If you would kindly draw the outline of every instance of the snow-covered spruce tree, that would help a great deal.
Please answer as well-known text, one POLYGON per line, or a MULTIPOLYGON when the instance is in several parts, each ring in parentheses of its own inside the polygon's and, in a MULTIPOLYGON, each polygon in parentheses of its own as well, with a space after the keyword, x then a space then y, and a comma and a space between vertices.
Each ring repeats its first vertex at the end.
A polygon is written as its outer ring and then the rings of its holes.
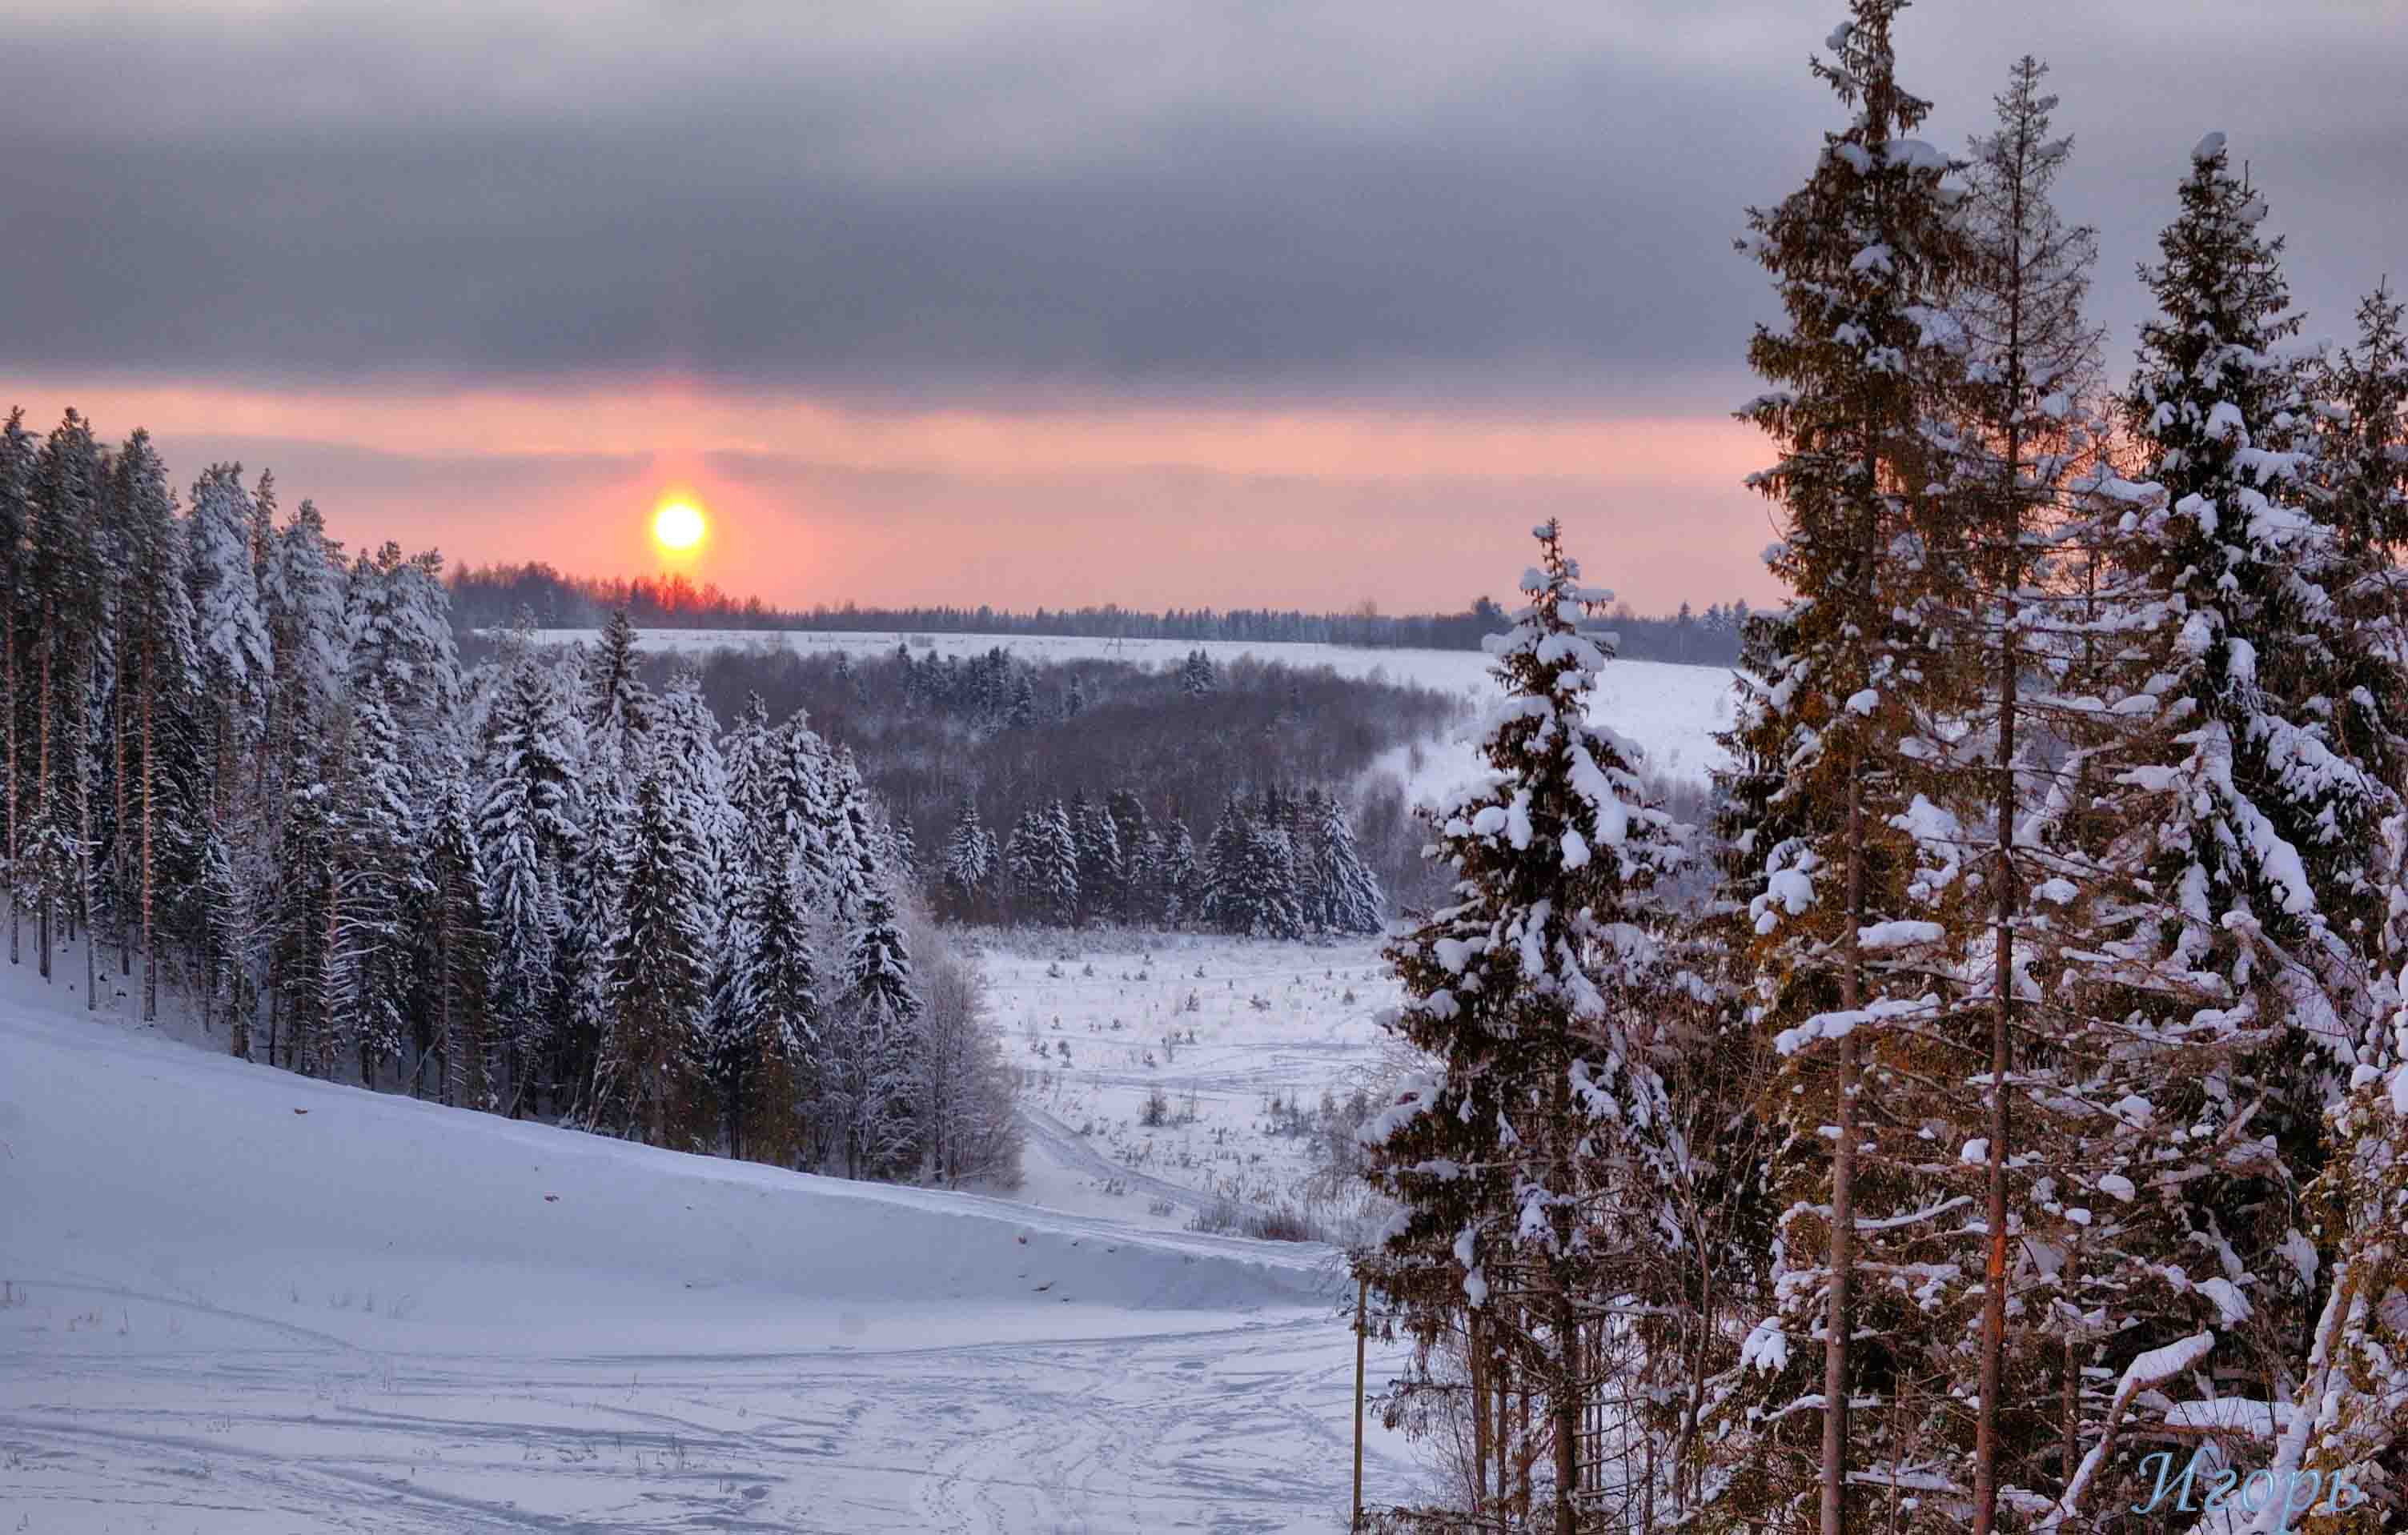
POLYGON ((633 785, 635 741, 649 730, 652 700, 638 673, 640 657, 634 629, 624 608, 611 613, 595 651, 587 658, 583 722, 598 770, 633 785))
MULTIPOLYGON (((272 786, 291 782, 284 765, 294 754, 313 752, 313 743, 324 734, 348 675, 346 584, 340 545, 327 537, 322 516, 311 501, 304 500, 286 525, 274 533, 262 590, 276 668, 266 751, 262 765, 272 786)), ((258 504, 268 504, 265 476, 258 504)))
POLYGON ((589 1128, 644 1140, 654 1145, 686 1147, 698 1134, 700 1027, 708 999, 710 939, 699 876, 706 854, 694 829, 682 817, 663 760, 646 762, 636 786, 629 829, 628 859, 616 927, 607 950, 609 1004, 586 1103, 577 1117, 589 1128))
POLYGON ((1204 875, 1192 834, 1184 820, 1174 816, 1163 834, 1165 846, 1159 879, 1159 917, 1167 926, 1176 927, 1198 915, 1202 905, 1204 875))
POLYGON ((1633 1247, 1656 1244, 1654 1206, 1671 1154, 1651 998, 1659 977, 1662 911, 1653 887, 1683 856, 1682 830, 1643 800, 1631 744, 1586 718, 1586 702, 1611 649, 1578 631, 1580 613, 1611 596, 1583 586, 1552 522, 1537 530, 1543 561, 1522 583, 1531 601, 1495 651, 1507 697, 1489 721, 1482 748, 1490 780, 1435 813, 1435 856, 1455 872, 1454 900, 1388 950, 1409 998, 1391 1027, 1433 1060, 1434 1075, 1410 1084, 1363 1131, 1369 1178, 1401 1208, 1381 1244, 1357 1260, 1427 1354, 1469 1307, 1481 1356, 1542 1406, 1554 1455, 1553 1528, 1565 1533, 1584 1527, 1570 1494, 1580 1485, 1579 1441, 1592 1349, 1618 1287, 1604 1276, 1633 1247))
MULTIPOLYGON (((381 1065, 398 1059, 411 1030, 408 1016, 414 978, 407 924, 418 904, 423 886, 416 777, 399 727, 386 704, 382 678, 373 675, 355 685, 349 693, 339 789, 338 902, 335 956, 336 1036, 355 1048, 362 1084, 373 1087, 381 1065)), ((471 1107, 494 1108, 500 1086, 488 1063, 480 1060, 471 1107)))
POLYGON ((825 769, 827 821, 824 830, 836 874, 828 905, 831 917, 846 931, 861 919, 871 888, 886 880, 889 871, 882 859, 885 845, 878 828, 876 808, 849 746, 840 746, 828 755, 825 769))
POLYGON ((1200 873, 1201 896, 1196 914, 1202 922, 1225 931, 1250 932, 1254 928, 1258 898, 1248 869, 1253 857, 1251 819, 1242 802, 1234 796, 1225 804, 1203 852, 1200 873))
MULTIPOLYGON (((509 1059, 508 1036, 499 1027, 490 1002, 496 954, 486 905, 488 884, 481 863, 464 763, 447 763, 428 799, 429 811, 422 831, 423 874, 410 928, 415 944, 420 1018, 416 1033, 417 1057, 409 1085, 413 1097, 424 1092, 429 1062, 440 1062, 435 1089, 445 1103, 471 1102, 487 1096, 494 1061, 509 1059)), ((528 1085, 523 1074, 512 1081, 512 1105, 523 1102, 528 1085)))
POLYGON ((254 507, 236 465, 216 464, 192 485, 186 580, 193 594, 204 741, 208 761, 208 813, 200 856, 212 889, 204 903, 198 957, 207 981, 202 1001, 205 1020, 221 1008, 236 1020, 248 1020, 253 1004, 253 981, 244 938, 247 914, 258 901, 252 879, 260 868, 257 845, 264 808, 251 763, 260 750, 274 673, 273 651, 251 546, 254 507))
POLYGON ((474 822, 492 940, 494 970, 488 1004, 515 1091, 525 1092, 531 1067, 545 1047, 546 1017, 554 971, 555 950, 567 918, 562 891, 578 860, 582 833, 577 819, 575 752, 569 742, 569 720, 549 673, 537 656, 523 654, 510 666, 490 715, 474 822))
POLYGON ((791 1166, 809 1139, 801 1109, 817 1095, 812 1072, 824 1045, 819 981, 809 917, 799 895, 792 856, 767 857, 760 875, 748 882, 732 984, 715 1013, 708 1062, 730 1156, 791 1166))
POLYGON ((364 553, 353 564, 347 590, 346 622, 348 663, 353 682, 376 681, 415 761, 421 753, 434 757, 456 745, 448 739, 462 716, 463 692, 440 555, 430 550, 406 558, 397 543, 386 542, 372 558, 364 553))
POLYGON ((1182 664, 1180 675, 1180 682, 1184 692, 1191 697, 1204 697, 1216 690, 1218 682, 1216 669, 1208 653, 1200 648, 1192 649, 1182 664))
POLYGON ((1111 821, 1122 860, 1120 898, 1124 916, 1134 923, 1149 920, 1159 904, 1159 886, 1162 848, 1160 836, 1139 796, 1125 788, 1113 789, 1106 796, 1105 808, 1111 821))
POLYGON ((1813 67, 1849 112, 1803 186, 1771 209, 1751 209, 1746 248, 1774 277, 1785 318, 1755 333, 1748 361, 1774 389, 1740 412, 1776 442, 1782 458, 1750 481, 1781 508, 1785 527, 1768 561, 1797 597, 1781 625, 1751 729, 1782 773, 1767 801, 1781 833, 1750 839, 1764 872, 1751 912, 1756 1016, 1781 1031, 1787 1069, 1777 1109, 1786 1132, 1776 1187, 1786 1205, 1773 1260, 1776 1313, 1759 1322, 1742 1385, 1721 1405, 1732 1458, 1713 1492, 1727 1519, 1753 1523, 1818 1494, 1822 1535, 1839 1535, 1855 1521, 1852 1471, 1926 1458, 1953 1426, 1946 1394, 1955 1361, 1933 1344, 1957 1338, 1976 1296, 1969 1276, 1919 1273, 1916 1243, 1951 1230, 1927 1174, 1932 1142, 1954 1134, 1964 1110, 1941 1085, 1963 1077, 1962 1047, 1930 1027, 1940 1016, 1942 927, 1929 918, 1914 831, 1944 831, 1954 816, 1931 797, 1928 731, 1957 687, 1949 648, 1916 610, 1956 581, 1963 539, 1946 499, 1930 492, 1945 463, 1940 408, 1953 364, 1942 309, 1962 245, 1945 155, 1911 135, 1930 108, 1899 83, 1891 37, 1897 0, 1857 0, 1813 67), (1857 1272, 1867 1237, 1884 1246, 1877 1276, 1857 1272))
POLYGON ((685 820, 699 847, 700 863, 694 873, 703 911, 719 916, 712 937, 717 947, 717 927, 734 908, 730 886, 738 858, 738 831, 727 788, 725 764, 718 744, 719 729, 703 695, 698 673, 689 670, 681 675, 657 699, 647 750, 654 755, 656 769, 675 802, 675 813, 685 820))
POLYGON ((1110 920, 1125 915, 1125 874, 1117 824, 1102 803, 1089 801, 1082 790, 1075 794, 1068 809, 1076 846, 1081 910, 1083 920, 1110 920))
POLYGON ((979 817, 974 800, 967 797, 946 843, 942 876, 947 905, 957 917, 973 918, 983 913, 995 860, 992 840, 979 817))
POLYGON ((1076 923, 1080 899, 1077 845, 1066 807, 1057 800, 1025 811, 1005 851, 1005 859, 1023 918, 1067 927, 1076 923))
MULTIPOLYGON (((2036 1192, 2107 1190, 2055 1286, 2065 1311, 2089 1321, 2089 1369, 2118 1380, 2178 1345, 2200 1350, 2200 1372, 2286 1397, 2296 1385, 2300 1340, 2315 1332, 2321 1264, 2300 1196, 2326 1160, 2325 1120, 2396 1001, 2398 751, 2377 699, 2400 696, 2390 641, 2336 598, 2367 574, 2310 505, 2300 367, 2283 346, 2296 329, 2260 199, 2229 171, 2220 134, 2195 149, 2179 215, 2160 237, 2161 261, 2141 274, 2158 302, 2123 407, 2154 487, 2108 498, 2078 535, 2100 567, 2087 631, 2068 656, 2065 692, 2100 701, 2096 801, 2071 818, 2066 856, 2083 863, 2084 943, 2068 954, 2057 988, 2076 1000, 2055 1044, 2067 1063, 2052 1085, 2078 1132, 2036 1192)), ((2050 1521, 2092 1517, 2147 1486, 2128 1457, 2109 1455, 2119 1408, 2102 1389, 2069 1390, 2064 1455, 2083 1460, 2050 1521)))
POLYGON ((2315 486, 2319 519, 2333 525, 2348 553, 2379 548, 2395 564, 2408 546, 2408 330, 2403 330, 2403 306, 2385 287, 2363 298, 2357 314, 2358 333, 2355 346, 2339 348, 2327 357, 2312 381, 2318 405, 2315 486))
POLYGON ((847 1177, 891 1178, 906 1175, 919 1161, 923 1129, 917 1122, 924 1045, 920 1029, 922 1007, 896 900, 882 879, 871 882, 864 892, 859 915, 846 935, 841 996, 834 1014, 822 1081, 822 1116, 847 1177))
POLYGON ((1312 860, 1314 925, 1331 932, 1355 934, 1380 932, 1385 903, 1377 879, 1363 860, 1346 808, 1335 795, 1324 795, 1317 799, 1312 860))

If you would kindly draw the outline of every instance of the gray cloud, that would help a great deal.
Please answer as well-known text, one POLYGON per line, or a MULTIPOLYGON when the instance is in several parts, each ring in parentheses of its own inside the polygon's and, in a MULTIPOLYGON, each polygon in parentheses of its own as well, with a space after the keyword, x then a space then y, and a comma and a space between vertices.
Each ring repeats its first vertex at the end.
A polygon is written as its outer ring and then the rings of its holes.
MULTIPOLYGON (((1134 4, 852 8, 697 4, 509 10, 464 23, 361 9, 165 13, 129 24, 24 16, 11 29, 13 90, 0 100, 0 205, 10 209, 0 254, 0 365, 217 371, 272 381, 408 371, 466 377, 666 371, 897 399, 1343 394, 1719 406, 1739 391, 1737 352, 1768 301, 1760 277, 1727 249, 1743 203, 1775 199, 1801 175, 1836 110, 1801 67, 1837 6, 1534 5, 1481 11, 1432 4, 1134 4)), ((2140 302, 2128 272, 2171 208, 2185 149, 2208 126, 2229 130, 2293 236, 2293 282, 2322 330, 2342 330, 2351 298, 2408 249, 2396 153, 2408 135, 2408 23, 2346 4, 2300 12, 2276 30, 2244 6, 2100 8, 2064 3, 1969 15, 1933 3, 1900 22, 1909 81, 1942 104, 1930 135, 1960 143, 2017 51, 2051 56, 2082 158, 2060 200, 2102 228, 2101 308, 2124 350, 2140 302)))

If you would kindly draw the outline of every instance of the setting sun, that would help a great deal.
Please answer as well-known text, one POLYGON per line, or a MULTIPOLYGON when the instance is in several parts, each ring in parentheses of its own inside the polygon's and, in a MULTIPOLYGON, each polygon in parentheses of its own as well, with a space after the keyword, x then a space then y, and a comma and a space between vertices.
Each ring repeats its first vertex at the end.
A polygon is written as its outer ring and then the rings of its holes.
POLYGON ((706 520, 701 511, 691 500, 676 499, 666 502, 659 506, 652 520, 653 536, 663 547, 675 551, 690 550, 700 543, 706 533, 706 520))

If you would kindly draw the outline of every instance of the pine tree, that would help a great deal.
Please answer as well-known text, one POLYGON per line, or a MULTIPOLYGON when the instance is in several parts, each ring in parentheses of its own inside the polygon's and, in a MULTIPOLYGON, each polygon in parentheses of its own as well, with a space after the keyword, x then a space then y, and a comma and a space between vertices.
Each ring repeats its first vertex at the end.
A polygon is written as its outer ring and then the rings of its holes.
POLYGON ((0 846, 6 862, 0 869, 10 911, 9 963, 22 963, 21 913, 34 891, 23 876, 24 812, 31 802, 21 798, 25 765, 20 757, 29 684, 37 673, 23 660, 27 647, 39 642, 25 618, 39 601, 31 590, 27 543, 35 517, 36 446, 19 407, 11 410, 0 433, 0 732, 5 732, 5 846, 0 846))
POLYGON ((272 903, 271 974, 275 994, 267 1048, 269 1063, 275 1065, 281 1022, 284 1064, 307 1076, 331 1076, 339 1053, 340 980, 337 959, 341 917, 339 762, 310 746, 297 753, 289 765, 288 795, 276 857, 272 903))
POLYGON ((1683 860, 1679 830, 1642 798, 1633 750, 1617 734, 1588 722, 1585 705, 1611 651, 1579 631, 1578 618, 1611 597, 1584 587, 1552 522, 1537 530, 1543 563, 1523 580, 1530 599, 1497 658, 1508 696, 1480 748, 1493 778, 1434 813, 1435 858, 1456 874, 1452 903, 1387 951, 1409 997, 1393 1027, 1434 1063, 1363 1131, 1372 1183, 1402 1207, 1363 1269, 1426 1351, 1468 1313, 1483 1351, 1543 1405, 1554 1448, 1554 1528, 1568 1535, 1581 1526, 1573 1499, 1593 1350, 1618 1286, 1605 1277, 1612 1258, 1646 1237, 1655 1196, 1675 1162, 1654 1017, 1665 915, 1653 887, 1683 860))
POLYGON ((81 915, 87 861, 91 740, 90 701, 94 697, 107 615, 104 557, 98 535, 105 485, 103 455, 85 419, 70 409, 41 448, 35 469, 33 533, 27 553, 27 606, 35 615, 36 686, 33 799, 23 856, 37 916, 39 974, 52 979, 53 945, 65 918, 81 915))
POLYGON ((181 732, 174 729, 198 683, 190 593, 184 579, 183 531, 177 520, 165 470, 146 433, 138 431, 129 439, 116 465, 125 536, 121 660, 134 697, 121 682, 117 710, 122 734, 134 716, 138 766, 138 806, 131 817, 121 814, 115 830, 120 845, 139 850, 138 907, 144 969, 141 1013, 146 1022, 158 1013, 157 867, 164 844, 189 841, 194 829, 162 822, 170 814, 165 780, 177 769, 161 767, 162 756, 182 750, 181 732))
MULTIPOLYGON (((1949 306, 1962 360, 1952 476, 1971 558, 1951 561, 1966 590, 1928 594, 1922 609, 1934 628, 1956 633, 1961 658, 1982 658, 1974 706, 1956 709, 1956 760, 1968 760, 1964 745, 1987 738, 1987 760, 1953 791, 1935 785, 1930 792, 1950 813, 1920 823, 1942 833, 1921 847, 1926 867, 1981 872, 1939 897, 1942 922, 1967 934, 1963 1008, 1988 1017, 1984 1186, 1986 1246, 1973 1473, 1975 1535, 1995 1528, 2002 1463, 2016 1485, 2036 1484, 2032 1456, 2055 1447, 2044 1431, 2002 1444, 2011 1276, 2027 1295, 2034 1293, 2029 1232, 2052 1223, 2031 1206, 2031 1176, 2010 1169, 2041 1161, 2021 1156, 2013 1111, 2015 1037, 2024 1013, 2042 1000, 2031 966, 2054 934, 2051 919, 2027 922, 2023 892, 2042 880, 2021 856, 2029 760, 2063 760, 2046 742, 2020 685, 2035 661, 2024 633, 2054 616, 2032 597, 2051 577, 2034 560, 2057 524, 2071 469, 2092 448, 2073 403, 2096 380, 2099 334, 2082 312, 2097 243, 2093 230, 2064 225, 2050 201, 2053 185, 2071 155, 2071 140, 2050 135, 2057 98, 2040 90, 2046 67, 2028 54, 2014 66, 1993 133, 1974 137, 1965 169, 1961 257, 1949 306), (1949 842, 1951 817, 1968 838, 1949 842), (1986 915, 1987 940, 1971 940, 1986 915), (1986 941, 1987 974, 1976 956, 1986 941)), ((2028 1397, 2039 1360, 2028 1357, 2017 1372, 2028 1397)))
POLYGON ((1779 444, 1782 459, 1750 482, 1783 507, 1787 526, 1769 562, 1798 597, 1782 625, 1754 725, 1785 778, 1774 800, 1803 800, 1813 808, 1779 841, 1755 840, 1763 883, 1751 913, 1764 1017, 1785 1030, 1788 1209, 1774 1279, 1781 1315, 1761 1324, 1783 1337, 1823 1337, 1819 1453, 1808 1463, 1792 1407, 1810 1395, 1800 1358, 1762 1373, 1730 1406, 1760 1438, 1725 1493, 1747 1518, 1819 1487, 1821 1535, 1847 1528, 1851 1463, 1900 1463, 1925 1437, 1888 1400, 1930 1365, 1918 1348, 1961 1296, 1926 1302, 1892 1283, 1857 1295, 1859 1229, 1895 1217, 1905 1244, 1922 1223, 1919 1123, 1863 1123, 1860 1026, 1879 1022, 1872 1059, 1882 1088, 1922 1078, 1927 1030, 1942 1004, 1920 976, 1944 931, 1921 908, 1914 831, 1941 831, 1948 811, 1921 795, 1929 781, 1921 736, 1956 691, 1948 650, 1915 615, 1926 595, 1957 582, 1953 504, 1928 491, 1946 461, 1933 426, 1949 370, 1953 329, 1941 306, 1961 253, 1943 155, 1912 135, 1931 108, 1899 84, 1890 34, 1899 0, 1857 0, 1812 66, 1850 113, 1802 187, 1772 209, 1751 209, 1749 249, 1777 281, 1785 320, 1755 332, 1749 362, 1774 388, 1741 412, 1779 444), (1877 1414, 1851 1415, 1867 1396, 1882 1403, 1877 1414))

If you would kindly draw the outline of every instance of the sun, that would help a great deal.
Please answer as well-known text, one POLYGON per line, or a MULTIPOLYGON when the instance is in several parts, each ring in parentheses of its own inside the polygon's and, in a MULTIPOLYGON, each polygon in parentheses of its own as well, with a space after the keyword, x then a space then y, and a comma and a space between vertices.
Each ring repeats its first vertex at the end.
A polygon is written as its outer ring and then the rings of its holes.
POLYGON ((666 549, 676 551, 692 550, 703 540, 707 530, 706 520, 700 508, 690 499, 678 498, 665 501, 656 509, 652 525, 653 537, 666 549))

